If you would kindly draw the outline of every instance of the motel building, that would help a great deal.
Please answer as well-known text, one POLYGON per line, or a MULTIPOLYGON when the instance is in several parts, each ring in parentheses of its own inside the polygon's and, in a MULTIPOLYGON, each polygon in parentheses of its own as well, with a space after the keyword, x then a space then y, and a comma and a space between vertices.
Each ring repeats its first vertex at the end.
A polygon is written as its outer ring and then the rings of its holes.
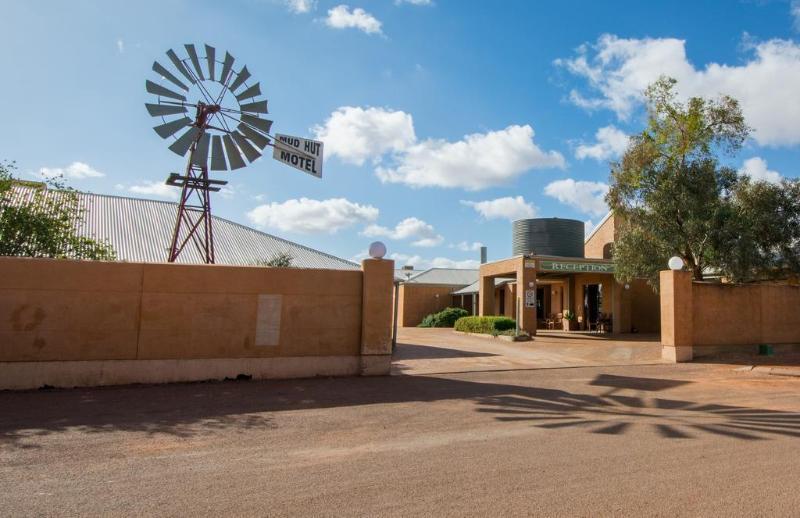
POLYGON ((415 275, 400 285, 400 325, 417 325, 425 315, 448 306, 461 307, 473 314, 506 316, 518 320, 519 328, 532 335, 541 330, 569 332, 628 333, 658 333, 660 329, 660 298, 643 279, 621 284, 615 280, 612 252, 616 231, 614 217, 609 213, 586 238, 583 221, 555 218, 523 219, 514 222, 512 232, 512 257, 487 263, 483 252, 480 270, 461 270, 458 274, 440 269, 415 275))

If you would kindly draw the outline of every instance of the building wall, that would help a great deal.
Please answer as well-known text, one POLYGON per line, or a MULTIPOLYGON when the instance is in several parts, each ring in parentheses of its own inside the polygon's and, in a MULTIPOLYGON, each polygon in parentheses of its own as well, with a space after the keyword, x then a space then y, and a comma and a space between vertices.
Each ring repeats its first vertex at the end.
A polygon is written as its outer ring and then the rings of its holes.
POLYGON ((615 227, 614 216, 610 215, 584 244, 584 254, 586 258, 605 259, 609 259, 612 257, 605 257, 608 255, 606 245, 615 243, 615 227))
POLYGON ((665 357, 677 361, 684 361, 723 350, 736 350, 753 352, 759 344, 786 346, 800 346, 800 286, 766 284, 738 285, 692 282, 690 272, 661 271, 662 342, 665 357))
POLYGON ((634 280, 629 283, 630 289, 629 288, 630 303, 629 307, 630 317, 630 327, 641 333, 658 333, 660 330, 660 300, 659 296, 649 284, 644 280, 634 280))
POLYGON ((400 285, 398 313, 398 325, 402 327, 411 327, 416 326, 429 314, 437 312, 451 306, 453 300, 451 293, 461 286, 441 285, 431 285, 408 283, 404 283, 400 285))
POLYGON ((516 318, 516 284, 506 284, 495 289, 494 308, 494 315, 503 316, 510 318, 516 318), (504 311, 500 313, 500 302, 501 294, 503 299, 503 307, 504 311))
MULTIPOLYGON (((292 373, 304 376, 327 372, 357 374, 366 341, 371 349, 390 348, 392 261, 363 265, 373 267, 368 277, 363 271, 99 262, 0 257, 0 389, 7 385, 3 376, 20 369, 58 370, 41 363, 110 361, 119 362, 251 359, 252 368, 273 377, 283 377, 274 359, 312 358, 304 371, 302 362, 293 362, 292 373)), ((185 373, 164 366, 164 377, 155 381, 186 380, 185 373)), ((90 377, 77 384, 103 384, 114 380, 94 380, 90 377)), ((249 362, 233 362, 238 370, 249 362)))

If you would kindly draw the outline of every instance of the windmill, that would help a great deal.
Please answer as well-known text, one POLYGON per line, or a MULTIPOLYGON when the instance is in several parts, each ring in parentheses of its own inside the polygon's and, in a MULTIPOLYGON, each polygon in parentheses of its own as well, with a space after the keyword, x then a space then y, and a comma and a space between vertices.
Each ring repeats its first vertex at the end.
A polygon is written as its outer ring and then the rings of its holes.
MULTIPOLYGON (((166 52, 170 69, 155 61, 152 68, 158 77, 158 81, 146 80, 146 91, 155 96, 155 102, 144 105, 151 116, 160 118, 161 123, 153 128, 162 139, 172 139, 169 149, 179 156, 188 156, 184 174, 171 173, 166 180, 166 184, 182 188, 168 259, 173 263, 191 241, 206 263, 215 263, 210 198, 210 192, 218 192, 227 181, 209 179, 209 171, 226 171, 240 169, 258 159, 267 145, 272 145, 270 133, 272 122, 264 117, 268 112, 266 99, 262 99, 260 83, 252 81, 251 74, 245 65, 238 71, 234 69, 234 57, 226 51, 221 61, 215 48, 206 44, 204 48, 205 56, 200 56, 194 44, 185 44, 185 57, 179 56, 172 48, 166 52)), ((285 143, 285 135, 278 144, 283 153, 297 154, 307 161, 317 157, 285 143)), ((321 172, 321 149, 318 159, 321 172)))

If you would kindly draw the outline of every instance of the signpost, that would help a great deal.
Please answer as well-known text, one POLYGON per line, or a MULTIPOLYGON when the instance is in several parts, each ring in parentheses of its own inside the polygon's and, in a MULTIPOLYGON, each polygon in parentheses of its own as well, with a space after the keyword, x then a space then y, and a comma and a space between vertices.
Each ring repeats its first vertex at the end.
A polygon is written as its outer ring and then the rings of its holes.
POLYGON ((525 292, 525 308, 536 308, 536 289, 526 289, 525 292))
POLYGON ((288 165, 318 178, 322 178, 323 150, 323 144, 322 142, 281 134, 276 134, 274 144, 273 159, 288 165))

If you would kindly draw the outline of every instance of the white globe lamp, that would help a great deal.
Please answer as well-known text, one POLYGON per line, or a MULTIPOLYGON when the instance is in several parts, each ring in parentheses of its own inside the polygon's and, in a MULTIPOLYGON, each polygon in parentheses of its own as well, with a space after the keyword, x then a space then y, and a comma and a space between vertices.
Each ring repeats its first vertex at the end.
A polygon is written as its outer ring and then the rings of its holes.
POLYGON ((387 250, 385 244, 379 241, 377 241, 370 244, 369 249, 369 256, 374 259, 382 259, 386 254, 387 250))
POLYGON ((668 264, 669 268, 674 271, 682 270, 684 266, 684 262, 679 256, 674 256, 669 259, 668 264))

